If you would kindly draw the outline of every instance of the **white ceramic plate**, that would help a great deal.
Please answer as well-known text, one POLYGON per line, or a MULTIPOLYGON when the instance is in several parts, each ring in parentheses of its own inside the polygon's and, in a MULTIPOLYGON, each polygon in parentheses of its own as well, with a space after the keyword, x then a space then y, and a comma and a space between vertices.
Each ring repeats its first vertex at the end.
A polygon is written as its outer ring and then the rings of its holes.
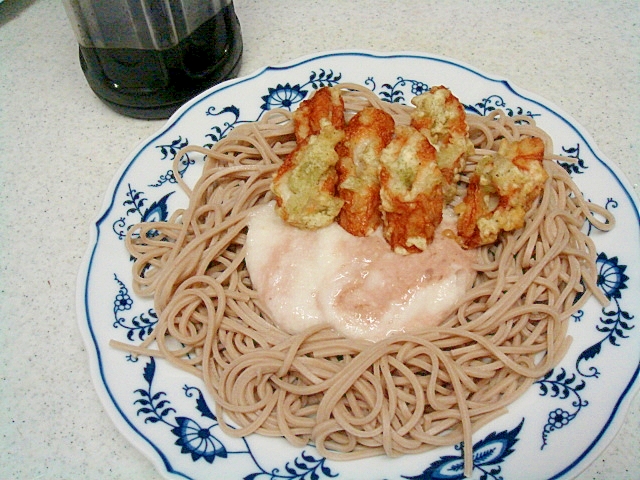
MULTIPOLYGON (((295 449, 282 440, 253 435, 245 439, 228 438, 218 428, 212 403, 198 379, 177 370, 161 360, 135 359, 108 346, 110 339, 136 343, 147 336, 157 321, 150 300, 135 297, 131 291, 131 264, 122 239, 127 228, 143 219, 163 219, 176 208, 186 206, 186 197, 177 189, 170 165, 177 149, 186 144, 212 144, 236 125, 258 119, 268 108, 293 108, 320 86, 350 81, 366 85, 387 101, 405 102, 433 85, 446 84, 472 112, 485 114, 495 108, 530 115, 554 138, 556 153, 579 159, 575 166, 567 167, 587 198, 604 205, 616 215, 618 226, 606 235, 592 228, 590 233, 597 246, 600 284, 612 303, 603 309, 593 300, 571 321, 570 332, 575 341, 563 362, 547 376, 539 380, 510 408, 508 413, 474 434, 474 479, 571 478, 581 471, 605 448, 621 424, 633 394, 637 390, 640 359, 640 329, 637 325, 640 308, 640 242, 638 201, 617 167, 599 152, 590 136, 570 117, 541 98, 450 59, 415 53, 380 54, 358 51, 328 53, 299 59, 286 65, 265 68, 249 76, 221 84, 196 97, 177 112, 161 130, 130 155, 108 189, 103 210, 92 231, 91 241, 80 275, 78 294, 79 323, 91 358, 91 370, 99 396, 117 427, 168 478, 287 479, 291 480, 335 478, 357 480, 414 478, 462 479, 461 449, 455 446, 395 459, 379 458, 349 462, 326 461, 311 447, 295 449)), ((184 176, 195 180, 202 166, 197 157, 183 159, 184 176)))

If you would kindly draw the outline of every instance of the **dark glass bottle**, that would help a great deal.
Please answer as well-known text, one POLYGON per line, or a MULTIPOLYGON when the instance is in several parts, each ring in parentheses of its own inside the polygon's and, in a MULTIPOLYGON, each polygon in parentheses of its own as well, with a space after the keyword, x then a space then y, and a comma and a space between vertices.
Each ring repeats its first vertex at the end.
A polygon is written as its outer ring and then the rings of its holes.
MULTIPOLYGON (((117 112, 136 118, 151 119, 165 119, 189 99, 213 85, 235 76, 239 69, 243 46, 240 26, 232 2, 230 2, 176 44, 161 48, 121 48, 86 46, 81 43, 79 53, 81 67, 90 86, 97 96, 117 112)), ((158 27, 153 33, 158 34, 158 27)))

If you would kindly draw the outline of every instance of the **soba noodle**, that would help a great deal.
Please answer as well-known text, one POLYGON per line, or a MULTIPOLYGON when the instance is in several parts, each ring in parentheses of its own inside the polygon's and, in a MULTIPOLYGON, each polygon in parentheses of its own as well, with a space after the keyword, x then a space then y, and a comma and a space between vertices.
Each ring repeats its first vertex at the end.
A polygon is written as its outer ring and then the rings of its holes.
MULTIPOLYGON (((159 321, 152 335, 140 346, 112 343, 134 353, 165 358, 176 366, 202 378, 214 401, 221 427, 231 436, 258 434, 284 437, 296 447, 312 443, 325 458, 353 459, 377 455, 395 456, 463 442, 466 473, 472 471, 471 433, 500 414, 536 380, 556 365, 566 352, 570 341, 566 334, 570 316, 584 305, 590 293, 607 302, 596 286, 595 246, 581 230, 586 219, 602 231, 613 227, 613 218, 604 208, 586 202, 566 171, 553 160, 551 139, 528 117, 510 117, 498 110, 486 117, 467 115, 476 154, 470 158, 466 176, 481 156, 495 153, 498 139, 534 135, 544 139, 546 147, 545 167, 550 177, 541 197, 527 215, 525 228, 502 236, 498 244, 481 248, 478 254, 478 277, 472 289, 461 299, 458 310, 439 327, 415 334, 396 334, 376 343, 345 338, 328 328, 317 327, 294 336, 279 330, 269 318, 252 284, 244 262, 248 216, 256 206, 271 201, 270 182, 282 159, 295 147, 290 111, 269 111, 259 122, 239 126, 212 148, 188 147, 175 156, 176 179, 189 198, 188 206, 164 222, 139 223, 127 233, 126 246, 135 259, 133 270, 135 294, 153 297, 159 321), (206 156, 201 179, 190 189, 177 172, 177 164, 186 152, 198 152, 206 156)), ((343 94, 348 116, 370 104, 391 113, 398 124, 407 124, 412 107, 384 102, 362 86, 343 84, 343 94)))

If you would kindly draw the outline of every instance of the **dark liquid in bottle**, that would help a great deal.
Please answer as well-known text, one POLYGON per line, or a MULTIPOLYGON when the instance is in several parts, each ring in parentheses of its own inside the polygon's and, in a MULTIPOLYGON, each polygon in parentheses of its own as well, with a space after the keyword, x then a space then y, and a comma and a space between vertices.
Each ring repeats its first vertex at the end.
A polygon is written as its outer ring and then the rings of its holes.
POLYGON ((89 48, 80 46, 80 62, 86 78, 93 91, 106 103, 118 112, 135 118, 154 119, 165 119, 188 100, 209 87, 236 75, 239 68, 242 51, 242 40, 240 26, 232 4, 230 4, 173 47, 162 50, 147 50, 124 48, 89 48))

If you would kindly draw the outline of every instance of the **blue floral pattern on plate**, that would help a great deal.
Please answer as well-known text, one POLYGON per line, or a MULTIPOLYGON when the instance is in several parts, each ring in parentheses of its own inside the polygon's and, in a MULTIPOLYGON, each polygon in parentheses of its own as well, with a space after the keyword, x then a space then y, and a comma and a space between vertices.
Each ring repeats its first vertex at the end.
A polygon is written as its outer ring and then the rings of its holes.
MULTIPOLYGON (((212 475, 228 478, 257 479, 383 478, 430 479, 462 479, 462 445, 440 448, 424 454, 392 459, 379 458, 352 462, 328 462, 310 446, 299 450, 279 440, 252 436, 240 440, 222 433, 200 380, 181 373, 161 360, 136 358, 108 348, 109 339, 138 343, 149 335, 158 321, 151 302, 130 293, 130 262, 122 243, 127 230, 138 221, 163 219, 186 203, 169 166, 181 148, 190 144, 211 145, 227 135, 236 125, 260 119, 264 112, 277 107, 292 110, 315 89, 345 81, 366 84, 384 101, 406 103, 433 85, 446 84, 459 97, 469 112, 485 115, 498 108, 510 115, 528 115, 554 134, 557 151, 569 160, 561 163, 591 199, 614 209, 616 216, 636 227, 620 236, 619 229, 605 235, 587 225, 587 230, 598 248, 599 284, 611 304, 603 309, 592 303, 576 314, 570 331, 577 341, 561 364, 542 378, 505 415, 482 428, 474 437, 474 478, 489 479, 525 478, 569 478, 585 466, 607 444, 601 438, 614 434, 610 424, 619 422, 624 409, 620 407, 637 387, 638 361, 624 370, 616 367, 617 358, 638 357, 640 338, 634 323, 639 307, 638 299, 623 294, 639 282, 637 255, 640 248, 637 205, 620 175, 597 151, 586 133, 545 101, 525 92, 518 92, 504 80, 494 79, 451 60, 417 54, 377 55, 364 52, 339 52, 305 58, 284 67, 269 68, 204 92, 181 109, 162 130, 131 156, 116 179, 106 211, 98 220, 81 281, 80 324, 89 347, 95 354, 94 371, 105 408, 131 441, 143 451, 168 478, 206 478, 212 475), (573 438, 585 436, 562 460, 547 460, 548 445, 563 443, 565 431, 573 438), (598 187, 606 174, 610 187, 605 198, 598 187), (587 410, 600 419, 596 427, 581 413, 587 410), (616 398, 604 400, 601 385, 606 385, 616 398), (633 242, 624 249, 620 238, 633 242)), ((200 157, 191 153, 178 159, 179 173, 186 179, 198 176, 200 157)))

